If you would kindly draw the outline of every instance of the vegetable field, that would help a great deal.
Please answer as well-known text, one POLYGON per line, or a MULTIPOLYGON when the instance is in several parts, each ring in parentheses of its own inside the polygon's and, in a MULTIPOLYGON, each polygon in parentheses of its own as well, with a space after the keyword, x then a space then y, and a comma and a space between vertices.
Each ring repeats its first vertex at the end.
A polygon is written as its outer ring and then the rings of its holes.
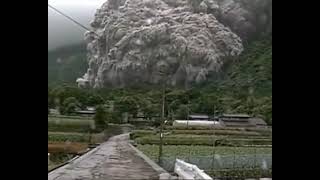
MULTIPOLYGON (((170 172, 173 171, 176 158, 178 158, 195 165, 216 177, 237 177, 241 178, 248 177, 268 177, 272 176, 272 129, 242 128, 218 128, 210 129, 206 128, 196 129, 177 129, 167 126, 164 131, 163 140, 163 151, 160 164, 163 168, 170 172)), ((139 149, 152 159, 157 162, 159 157, 159 143, 160 145, 159 132, 156 130, 135 130, 130 135, 130 137, 135 143, 139 149)))
MULTIPOLYGON (((235 154, 239 155, 256 154, 271 154, 272 152, 272 148, 262 148, 240 147, 226 147, 222 146, 218 147, 206 146, 199 146, 179 145, 165 145, 163 148, 163 156, 166 157, 177 157, 198 156, 211 156, 214 154, 213 153, 221 155, 231 155, 235 154)), ((145 153, 146 155, 155 159, 158 157, 159 147, 158 145, 137 145, 138 149, 145 153)))

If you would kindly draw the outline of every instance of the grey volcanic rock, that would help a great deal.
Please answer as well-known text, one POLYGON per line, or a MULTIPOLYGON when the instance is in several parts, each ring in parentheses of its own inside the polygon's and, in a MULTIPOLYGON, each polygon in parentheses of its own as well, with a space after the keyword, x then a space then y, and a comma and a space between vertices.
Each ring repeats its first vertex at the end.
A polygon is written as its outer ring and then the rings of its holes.
MULTIPOLYGON (((135 0, 108 0, 97 12, 91 25, 94 29, 95 33, 89 32, 85 35, 87 42, 89 69, 80 82, 88 82, 89 86, 98 88, 105 87, 121 87, 133 85, 139 83, 158 84, 162 78, 159 72, 165 70, 167 75, 167 83, 174 86, 184 86, 194 83, 198 83, 206 80, 209 72, 219 72, 224 63, 229 59, 237 56, 243 51, 243 47, 241 38, 247 38, 246 33, 250 33, 252 29, 257 29, 252 25, 255 20, 249 19, 253 13, 249 12, 248 8, 242 8, 244 4, 234 0, 135 0), (235 32, 239 31, 239 37, 235 32)), ((254 1, 258 3, 259 0, 254 1)))

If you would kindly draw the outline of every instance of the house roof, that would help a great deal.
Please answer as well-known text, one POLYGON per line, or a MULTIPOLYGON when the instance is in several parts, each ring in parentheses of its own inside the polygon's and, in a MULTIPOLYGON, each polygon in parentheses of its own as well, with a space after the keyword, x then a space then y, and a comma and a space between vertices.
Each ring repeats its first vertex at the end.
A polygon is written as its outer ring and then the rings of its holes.
POLYGON ((249 118, 252 117, 247 114, 222 114, 222 117, 236 117, 245 118, 249 118))
POLYGON ((81 111, 76 111, 76 113, 83 114, 95 114, 95 111, 87 111, 83 110, 81 111))
POLYGON ((224 118, 220 118, 221 121, 225 122, 229 122, 242 123, 249 123, 249 120, 247 119, 239 119, 241 118, 237 119, 224 118))
POLYGON ((207 119, 210 117, 207 115, 189 115, 189 117, 194 118, 199 118, 203 119, 203 118, 207 119))

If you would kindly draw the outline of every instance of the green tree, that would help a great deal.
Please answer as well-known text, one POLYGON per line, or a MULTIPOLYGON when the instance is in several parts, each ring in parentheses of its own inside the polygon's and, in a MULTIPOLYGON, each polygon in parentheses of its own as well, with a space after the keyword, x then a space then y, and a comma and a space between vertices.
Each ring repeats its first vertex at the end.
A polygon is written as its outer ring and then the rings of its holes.
POLYGON ((70 97, 66 98, 60 107, 60 109, 59 109, 61 114, 71 114, 75 112, 77 108, 81 107, 80 106, 80 104, 78 100, 74 97, 70 97))
POLYGON ((108 115, 104 107, 105 106, 99 105, 96 108, 96 113, 94 117, 95 124, 97 129, 102 129, 106 127, 108 118, 107 114, 108 115))
POLYGON ((135 96, 126 96, 119 99, 115 102, 115 106, 116 106, 120 113, 124 113, 126 112, 134 116, 136 116, 138 112, 139 99, 134 97, 135 96))
POLYGON ((176 119, 180 119, 183 120, 187 119, 188 113, 188 106, 183 104, 182 106, 181 104, 177 110, 176 114, 175 115, 176 119))
POLYGON ((89 97, 87 101, 87 105, 89 106, 93 106, 100 105, 104 103, 104 101, 99 95, 93 94, 90 96, 89 97))

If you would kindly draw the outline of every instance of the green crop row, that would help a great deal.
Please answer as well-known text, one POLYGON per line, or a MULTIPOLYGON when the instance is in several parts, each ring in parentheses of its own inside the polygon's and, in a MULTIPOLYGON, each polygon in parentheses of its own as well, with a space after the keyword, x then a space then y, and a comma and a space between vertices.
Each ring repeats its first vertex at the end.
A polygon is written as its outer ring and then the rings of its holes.
POLYGON ((235 130, 226 130, 215 129, 211 130, 173 130, 172 132, 175 134, 187 134, 204 135, 212 134, 217 135, 237 135, 254 136, 260 136, 262 135, 258 132, 243 131, 235 130))
POLYGON ((57 132, 89 132, 91 130, 91 126, 90 125, 76 124, 57 124, 48 122, 48 131, 57 132))
MULTIPOLYGON (((164 146, 163 147, 163 156, 168 157, 174 157, 201 156, 206 156, 210 157, 213 153, 221 155, 230 155, 235 154, 239 155, 256 154, 271 154, 272 152, 272 148, 264 148, 242 147, 235 147, 219 146, 215 147, 211 146, 201 146, 197 145, 193 146, 185 145, 166 145, 164 146)), ((159 146, 157 145, 142 145, 140 144, 136 147, 148 156, 152 158, 152 159, 156 159, 158 156, 159 150, 159 146)))
POLYGON ((87 134, 80 135, 78 134, 59 134, 61 133, 57 134, 51 133, 49 134, 48 135, 48 141, 65 142, 88 142, 89 140, 89 135, 87 134))
POLYGON ((75 116, 60 115, 48 115, 48 120, 49 118, 52 119, 50 118, 61 119, 67 119, 74 120, 72 119, 81 120, 93 120, 92 117, 75 116))
MULTIPOLYGON (((237 138, 235 137, 242 138, 271 138, 271 133, 266 131, 266 132, 261 131, 261 132, 252 131, 236 130, 226 130, 218 129, 214 129, 212 130, 167 130, 163 131, 170 134, 170 136, 174 134, 176 135, 180 135, 184 137, 189 137, 190 135, 194 136, 195 135, 208 135, 213 136, 211 135, 220 136, 227 136, 233 138, 237 138)), ((131 132, 130 137, 131 139, 135 139, 141 137, 153 135, 157 134, 156 133, 156 131, 148 130, 136 130, 131 132)))
POLYGON ((215 128, 209 127, 189 127, 188 129, 185 127, 179 127, 169 126, 165 126, 164 129, 169 130, 213 130, 211 129, 220 130, 228 130, 243 131, 247 131, 262 132, 271 133, 272 131, 272 129, 268 128, 263 128, 247 127, 240 128, 236 127, 213 127, 215 128))
MULTIPOLYGON (((214 144, 217 146, 233 146, 252 145, 271 145, 273 140, 269 139, 238 139, 215 137, 213 138, 209 136, 178 136, 165 136, 163 139, 164 144, 169 145, 208 145, 212 146, 214 144)), ((153 136, 148 136, 140 137, 135 139, 135 142, 139 144, 159 144, 160 140, 158 136, 152 135, 153 136)))
POLYGON ((76 119, 59 118, 49 118, 48 116, 48 123, 61 124, 61 125, 70 124, 88 125, 91 125, 95 122, 92 120, 76 119))

